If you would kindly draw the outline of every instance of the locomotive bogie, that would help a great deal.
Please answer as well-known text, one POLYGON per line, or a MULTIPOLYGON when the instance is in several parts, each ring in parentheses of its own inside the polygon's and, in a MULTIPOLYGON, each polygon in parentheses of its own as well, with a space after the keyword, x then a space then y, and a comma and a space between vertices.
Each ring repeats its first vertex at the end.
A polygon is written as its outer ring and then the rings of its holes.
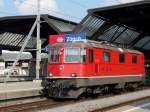
POLYGON ((107 87, 108 89, 108 91, 115 89, 132 89, 142 85, 144 80, 143 81, 144 77, 143 76, 139 77, 140 76, 128 76, 124 77, 110 77, 92 78, 70 78, 52 79, 47 79, 47 85, 44 87, 46 87, 48 92, 47 93, 48 96, 54 98, 77 98, 84 93, 90 93, 92 94, 101 93, 105 91, 107 91, 107 87), (57 89, 57 93, 56 91, 57 89))

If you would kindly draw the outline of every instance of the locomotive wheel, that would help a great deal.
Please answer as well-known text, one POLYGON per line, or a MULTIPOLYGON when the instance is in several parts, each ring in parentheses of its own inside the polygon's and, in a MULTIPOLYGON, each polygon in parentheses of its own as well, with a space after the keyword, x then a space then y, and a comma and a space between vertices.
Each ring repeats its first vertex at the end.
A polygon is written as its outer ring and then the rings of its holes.
POLYGON ((48 92, 48 97, 52 97, 59 96, 59 91, 60 93, 59 88, 55 87, 51 89, 49 88, 47 92, 48 92))
POLYGON ((55 87, 54 87, 52 91, 52 96, 59 96, 59 91, 60 93, 59 88, 55 87))

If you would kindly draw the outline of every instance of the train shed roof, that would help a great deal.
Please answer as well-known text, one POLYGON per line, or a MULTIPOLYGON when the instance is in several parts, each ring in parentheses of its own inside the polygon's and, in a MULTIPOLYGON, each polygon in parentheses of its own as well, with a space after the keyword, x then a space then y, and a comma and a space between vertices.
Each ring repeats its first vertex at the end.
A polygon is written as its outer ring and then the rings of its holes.
POLYGON ((89 39, 100 40, 108 41, 112 43, 121 44, 125 46, 129 46, 131 48, 138 49, 145 53, 149 54, 150 48, 150 1, 148 0, 143 0, 137 2, 122 4, 111 6, 99 8, 91 9, 88 10, 88 14, 74 30, 74 32, 85 32, 88 36, 89 39))
MULTIPOLYGON (((29 15, 25 16, 19 16, 1 17, 0 20, 0 48, 4 50, 19 50, 28 34, 36 18, 36 15, 29 15)), ((43 15, 41 15, 41 32, 42 44, 44 47, 47 43, 48 36, 53 34, 66 33, 71 32, 77 24, 78 23, 76 23, 59 18, 49 15, 45 14, 43 15)), ((29 42, 26 48, 31 49, 35 48, 36 44, 36 29, 32 35, 32 37, 29 42)))
POLYGON ((142 32, 146 33, 150 35, 150 29, 149 31, 150 21, 150 1, 148 0, 144 0, 140 1, 131 3, 123 4, 112 6, 99 8, 91 9, 88 10, 89 13, 93 13, 93 14, 101 16, 110 20, 114 22, 122 24, 130 27, 142 32))

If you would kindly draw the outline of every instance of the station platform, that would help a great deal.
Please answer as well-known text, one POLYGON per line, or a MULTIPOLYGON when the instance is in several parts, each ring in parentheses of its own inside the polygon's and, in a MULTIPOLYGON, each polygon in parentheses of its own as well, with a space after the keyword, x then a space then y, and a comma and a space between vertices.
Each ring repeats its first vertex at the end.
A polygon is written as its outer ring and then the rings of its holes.
MULTIPOLYGON (((7 82, 14 82, 27 81, 31 81, 36 77, 34 76, 35 77, 27 76, 12 76, 14 77, 11 76, 8 80, 7 78, 7 82)), ((0 83, 4 83, 6 78, 6 76, 0 76, 0 83)))
POLYGON ((36 80, 34 81, 18 82, 10 82, 0 83, 0 100, 6 100, 18 98, 29 97, 34 96, 38 96, 40 95, 40 91, 42 90, 41 82, 43 81, 40 80, 36 80))

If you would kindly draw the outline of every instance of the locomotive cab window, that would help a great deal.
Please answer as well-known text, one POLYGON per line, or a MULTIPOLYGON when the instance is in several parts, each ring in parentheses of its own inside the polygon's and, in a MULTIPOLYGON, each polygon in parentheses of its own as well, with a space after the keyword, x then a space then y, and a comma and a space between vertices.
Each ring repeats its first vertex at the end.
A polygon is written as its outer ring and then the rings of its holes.
POLYGON ((110 53, 108 52, 103 52, 103 61, 106 62, 110 62, 111 60, 110 53))
POLYGON ((50 59, 49 59, 51 63, 58 63, 60 61, 59 50, 58 48, 52 48, 54 49, 50 49, 50 59))
POLYGON ((135 64, 137 63, 137 56, 132 56, 132 63, 135 64))
POLYGON ((124 63, 125 61, 125 55, 123 54, 119 54, 119 61, 120 63, 124 63))

